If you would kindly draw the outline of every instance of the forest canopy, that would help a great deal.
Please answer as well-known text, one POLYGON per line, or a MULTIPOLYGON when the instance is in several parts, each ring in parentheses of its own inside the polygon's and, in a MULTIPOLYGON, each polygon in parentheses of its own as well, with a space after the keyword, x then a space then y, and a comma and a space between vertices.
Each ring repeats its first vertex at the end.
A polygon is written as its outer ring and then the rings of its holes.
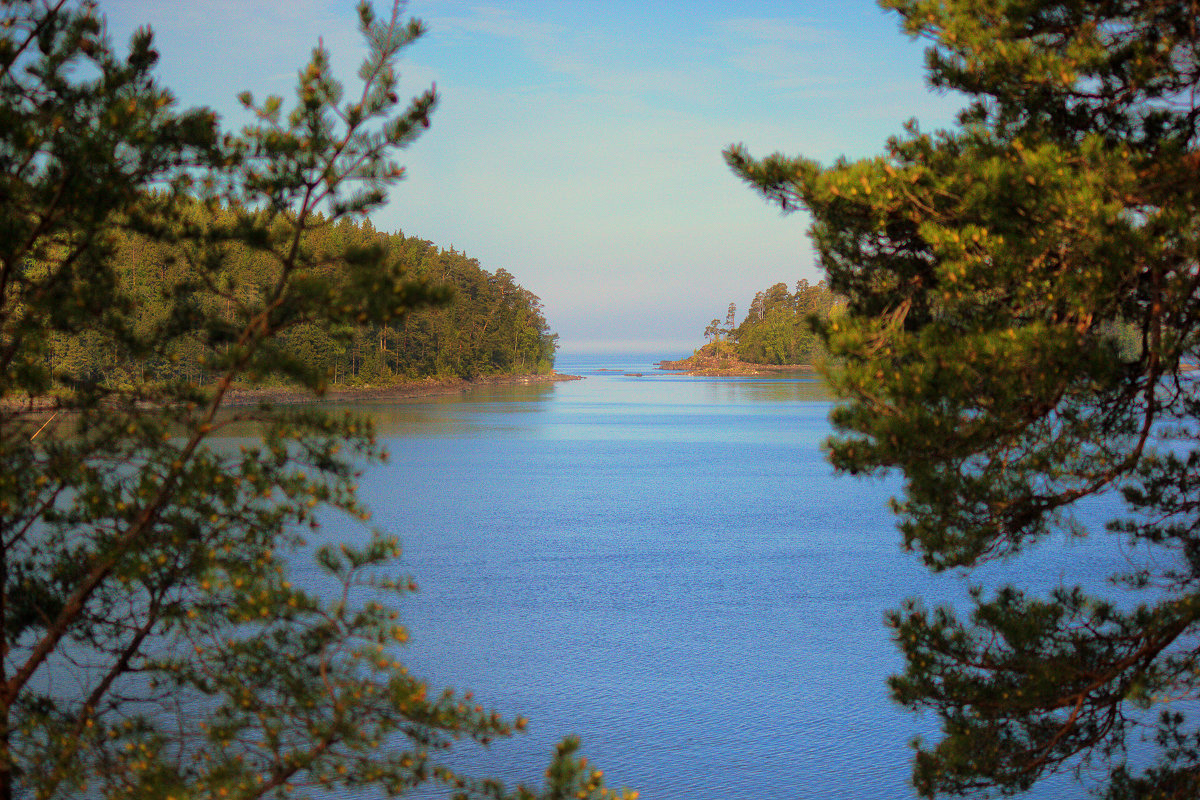
MULTIPOLYGON (((275 343, 282 356, 334 386, 387 385, 401 380, 431 377, 472 379, 483 375, 546 373, 553 368, 557 337, 549 331, 539 299, 502 269, 490 274, 473 258, 415 237, 376 231, 368 219, 329 219, 317 211, 300 242, 327 274, 335 274, 337 261, 348 253, 373 251, 402 270, 409 282, 439 298, 439 304, 408 309, 385 322, 370 324, 366 310, 346 307, 337 320, 300 320, 279 334, 275 343)), ((58 383, 76 387, 91 383, 110 386, 179 379, 204 384, 217 378, 207 351, 219 341, 220 324, 199 322, 212 314, 231 325, 238 305, 249 302, 276 278, 280 267, 270 253, 242 242, 226 242, 217 269, 206 279, 222 289, 223 296, 207 293, 195 282, 192 262, 199 254, 186 242, 147 235, 124 226, 110 232, 114 277, 131 302, 130 323, 138 332, 161 329, 180 302, 195 313, 196 326, 181 326, 161 352, 142 358, 98 326, 51 333, 44 356, 58 383)), ((265 211, 192 202, 185 205, 185 223, 212 230, 231 225, 242 214, 266 219, 265 211)), ((248 374, 239 378, 239 386, 288 383, 287 377, 248 374)), ((278 218, 269 224, 282 234, 287 224, 278 218)))
POLYGON ((704 332, 708 343, 696 353, 699 358, 733 359, 747 363, 769 365, 813 365, 825 358, 826 350, 818 334, 820 326, 838 312, 841 302, 824 282, 813 285, 801 278, 790 293, 786 284, 779 283, 755 294, 742 321, 738 324, 736 304, 730 303, 723 325, 721 319, 713 319, 704 332))

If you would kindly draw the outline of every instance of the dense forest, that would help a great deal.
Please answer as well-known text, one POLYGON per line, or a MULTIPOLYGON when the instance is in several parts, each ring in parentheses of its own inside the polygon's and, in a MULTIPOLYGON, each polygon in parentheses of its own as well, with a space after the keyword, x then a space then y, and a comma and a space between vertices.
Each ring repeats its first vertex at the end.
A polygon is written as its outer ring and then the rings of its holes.
MULTIPOLYGON (((550 332, 538 297, 519 285, 508 271, 487 272, 476 260, 452 248, 446 250, 418 237, 376 231, 369 220, 354 222, 344 216, 332 225, 319 218, 314 229, 306 233, 303 245, 334 272, 342 260, 381 247, 388 259, 403 265, 405 278, 416 285, 433 286, 450 300, 447 304, 410 311, 384 324, 360 324, 356 308, 339 309, 343 323, 298 322, 280 335, 280 354, 302 368, 326 375, 329 385, 377 385, 428 377, 473 379, 484 375, 551 372, 558 337, 550 332)), ((262 294, 279 268, 269 248, 258 249, 233 239, 221 252, 219 263, 200 263, 181 239, 139 234, 132 224, 116 232, 109 244, 123 293, 133 310, 133 327, 146 332, 174 325, 177 331, 168 348, 148 356, 133 354, 125 343, 92 327, 54 335, 46 344, 46 358, 62 384, 125 384, 181 379, 203 385, 211 376, 205 366, 215 348, 221 348, 221 330, 191 328, 181 319, 175 300, 182 296, 207 312, 222 312, 232 321, 240 304, 262 294)), ((215 230, 236 228, 236 215, 269 213, 194 203, 190 223, 215 230)), ((280 383, 280 377, 258 375, 254 383, 280 383)), ((292 229, 279 219, 280 236, 292 229)))
POLYGON ((736 325, 737 310, 735 303, 730 303, 725 320, 713 319, 704 332, 708 342, 697 354, 703 356, 734 359, 748 363, 778 365, 812 364, 824 357, 824 346, 814 327, 814 321, 828 320, 842 304, 839 298, 822 282, 813 285, 801 279, 790 293, 786 284, 778 283, 766 290, 757 292, 744 319, 736 325))

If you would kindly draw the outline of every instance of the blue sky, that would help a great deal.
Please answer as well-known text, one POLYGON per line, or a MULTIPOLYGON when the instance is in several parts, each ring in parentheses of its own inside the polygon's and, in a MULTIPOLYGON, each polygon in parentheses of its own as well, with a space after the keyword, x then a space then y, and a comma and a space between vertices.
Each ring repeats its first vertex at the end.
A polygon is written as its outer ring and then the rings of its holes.
MULTIPOLYGON (((757 155, 778 151, 821 159, 873 156, 913 116, 928 130, 947 126, 962 100, 929 92, 923 79, 923 45, 900 34, 899 21, 867 0, 772 2, 517 0, 413 0, 405 13, 425 20, 430 32, 406 52, 400 67, 403 91, 412 96, 435 82, 441 99, 431 127, 401 158, 409 171, 373 223, 464 251, 492 271, 503 267, 543 300, 550 324, 561 336, 562 352, 635 351, 666 357, 685 355, 701 342, 705 325, 734 302, 741 316, 755 293, 779 281, 819 280, 802 213, 783 216, 740 183, 723 165, 721 150, 742 141, 757 155)), ((114 41, 122 46, 139 24, 153 27, 161 56, 159 75, 184 105, 210 105, 233 127, 241 123, 236 93, 290 95, 318 37, 331 52, 337 74, 350 86, 362 52, 353 0, 100 0, 114 41)))

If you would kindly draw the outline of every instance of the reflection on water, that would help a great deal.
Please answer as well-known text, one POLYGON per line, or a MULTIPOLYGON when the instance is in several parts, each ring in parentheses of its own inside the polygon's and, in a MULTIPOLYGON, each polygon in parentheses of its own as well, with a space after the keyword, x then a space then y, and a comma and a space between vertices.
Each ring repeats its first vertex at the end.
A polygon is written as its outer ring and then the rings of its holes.
MULTIPOLYGON (((657 372, 646 361, 563 358, 557 369, 586 379, 550 385, 495 388, 451 397, 352 406, 373 416, 392 459, 366 469, 360 490, 380 526, 401 536, 406 548, 401 570, 416 576, 422 590, 404 608, 413 643, 404 658, 410 668, 436 686, 468 688, 507 716, 529 716, 529 735, 455 756, 475 773, 537 783, 555 742, 564 734, 581 734, 585 752, 613 784, 635 786, 647 800, 723 797, 768 800, 821 797, 869 800, 913 797, 907 781, 911 737, 934 733, 932 723, 896 708, 884 682, 901 664, 881 619, 907 595, 922 595, 934 602, 960 602, 967 582, 961 575, 932 576, 901 548, 887 504, 897 481, 836 479, 822 456, 831 400, 815 378, 697 378, 657 372)), ((1043 549, 1042 560, 1026 560, 1015 574, 1021 585, 1037 591, 1109 572, 1120 557, 1080 542, 1043 549)), ((328 518, 325 533, 333 541, 364 536, 361 526, 328 518)), ((1030 796, 1048 800, 1080 794, 1060 782, 1030 796)), ((985 578, 1014 573, 1010 563, 985 578)))
MULTIPOLYGON (((833 399, 825 382, 810 374, 764 378, 714 378, 686 376, 649 369, 640 376, 594 369, 578 369, 574 373, 560 368, 564 374, 583 374, 584 380, 480 388, 467 392, 418 398, 323 403, 322 407, 334 413, 349 411, 370 415, 381 438, 467 437, 511 429, 528 435, 555 438, 569 428, 575 438, 609 437, 616 423, 628 424, 635 418, 651 416, 653 425, 662 425, 660 436, 674 428, 673 418, 707 415, 715 408, 739 407, 774 413, 789 402, 827 404, 833 399)), ((224 438, 254 436, 259 429, 255 423, 228 423, 216 433, 224 438)), ((693 439, 704 431, 690 426, 696 419, 675 433, 693 439)), ((763 431, 769 439, 779 435, 768 428, 763 431)))
POLYGON ((471 435, 485 425, 495 424, 496 417, 509 417, 516 419, 537 411, 541 404, 554 395, 555 384, 532 384, 482 388, 465 393, 399 400, 353 403, 331 403, 326 406, 334 411, 347 410, 368 414, 375 423, 377 434, 382 438, 471 435))
POLYGON ((702 382, 706 391, 706 396, 713 403, 766 402, 830 402, 833 397, 826 382, 814 376, 807 375, 802 377, 747 378, 743 379, 691 378, 702 382))

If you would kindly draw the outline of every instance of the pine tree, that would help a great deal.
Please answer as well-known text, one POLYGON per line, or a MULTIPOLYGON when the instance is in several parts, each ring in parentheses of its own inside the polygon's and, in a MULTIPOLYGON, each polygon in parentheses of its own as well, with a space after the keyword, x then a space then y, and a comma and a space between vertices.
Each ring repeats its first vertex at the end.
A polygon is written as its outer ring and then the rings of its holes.
POLYGON ((907 666, 890 682, 895 698, 910 708, 932 710, 941 721, 941 739, 918 747, 913 781, 923 795, 1021 792, 1049 773, 1073 767, 1102 771, 1106 797, 1200 797, 1200 730, 1187 715, 1200 688, 1200 461, 1194 376, 1200 327, 1200 19, 1195 4, 1176 0, 1069 2, 1065 0, 885 0, 903 19, 907 33, 932 40, 928 71, 934 87, 961 91, 972 99, 952 130, 930 135, 912 125, 878 157, 828 166, 780 155, 754 161, 738 146, 726 153, 735 171, 785 208, 805 208, 832 290, 849 299, 847 313, 822 328, 837 365, 830 378, 845 402, 835 410, 830 456, 835 467, 852 475, 899 471, 906 481, 896 508, 904 540, 932 569, 967 568, 1045 543, 1055 532, 1082 532, 1073 511, 1095 495, 1115 495, 1121 509, 1100 535, 1127 539, 1134 564, 1114 578, 1117 597, 1104 596, 1104 587, 1063 588, 1043 598, 1010 586, 976 594, 970 616, 909 602, 889 619, 907 666), (1150 725, 1160 760, 1134 767, 1126 755, 1150 725))
MULTIPOLYGON (((360 6, 360 26, 369 46, 360 92, 348 93, 330 76, 327 53, 319 47, 300 75, 296 105, 284 114, 282 98, 241 99, 258 121, 242 135, 223 134, 209 110, 179 111, 151 74, 156 57, 148 30, 139 31, 124 58, 111 50, 96 6, 67 0, 11 0, 0 5, 0 621, 0 797, 282 797, 295 787, 364 787, 391 796, 435 778, 459 795, 508 796, 497 783, 462 778, 440 763, 440 752, 460 736, 486 742, 520 727, 458 695, 430 691, 402 667, 397 649, 407 636, 392 606, 411 583, 394 575, 395 539, 374 531, 362 546, 322 546, 315 555, 333 594, 298 588, 287 576, 318 510, 367 517, 354 492, 359 464, 382 456, 366 420, 313 409, 222 408, 234 379, 283 377, 319 392, 326 372, 280 347, 281 334, 308 326, 382 325, 445 300, 444 289, 411 275, 377 243, 334 249, 310 248, 306 233, 376 209, 401 170, 393 158, 429 124, 434 92, 400 104, 393 65, 401 49, 423 33, 422 24, 360 6), (170 251, 172 261, 147 262, 174 275, 156 313, 133 321, 140 290, 114 268, 114 253, 134 239, 170 251), (234 422, 257 424, 262 439, 236 450, 209 441, 216 431, 234 422), (89 346, 67 365, 46 355, 83 332, 89 346), (187 349, 195 369, 172 375, 138 367, 175 360, 187 349), (266 266, 253 274, 225 268, 250 252, 266 266)), ((582 767, 569 740, 552 762, 552 796, 601 796, 603 782, 582 767)))

